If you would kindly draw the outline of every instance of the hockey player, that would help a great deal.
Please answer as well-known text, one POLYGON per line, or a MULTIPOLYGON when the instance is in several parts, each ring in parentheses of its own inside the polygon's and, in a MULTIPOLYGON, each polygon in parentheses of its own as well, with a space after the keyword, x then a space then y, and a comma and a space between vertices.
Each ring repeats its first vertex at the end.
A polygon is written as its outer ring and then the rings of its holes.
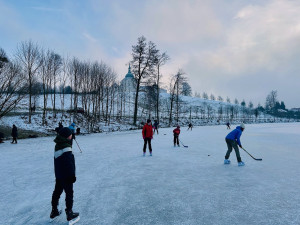
POLYGON ((178 124, 177 129, 176 127, 173 131, 174 137, 174 147, 176 147, 176 143, 178 147, 180 147, 179 142, 180 127, 178 124))
POLYGON ((191 129, 191 132, 193 127, 192 123, 189 123, 188 128, 187 130, 191 129))
POLYGON ((237 160, 238 162, 238 166, 244 166, 245 164, 241 159, 239 150, 238 145, 241 149, 242 147, 242 145, 240 141, 240 137, 245 128, 245 125, 242 123, 241 125, 236 127, 236 129, 232 131, 226 136, 225 140, 227 144, 228 149, 226 154, 225 157, 224 164, 230 164, 230 160, 229 159, 231 151, 232 153, 232 148, 234 148, 236 155, 237 160))
POLYGON ((65 208, 66 216, 68 221, 72 221, 79 220, 79 213, 72 212, 73 204, 73 185, 76 181, 75 168, 75 160, 74 156, 72 152, 72 132, 69 128, 65 127, 60 129, 59 133, 54 140, 55 144, 54 161, 55 175, 56 179, 55 188, 53 192, 51 204, 52 204, 52 210, 50 215, 50 219, 54 219, 55 217, 59 216, 61 212, 57 208, 59 201, 60 196, 64 190, 66 195, 65 199, 66 203, 66 210, 65 208))
POLYGON ((232 129, 230 127, 230 123, 228 122, 226 123, 227 129, 232 129))
POLYGON ((144 157, 146 153, 146 147, 148 142, 149 151, 151 157, 152 156, 152 152, 151 141, 153 137, 153 133, 152 124, 150 119, 148 119, 146 124, 144 126, 142 132, 143 137, 144 141, 143 154, 144 157))
POLYGON ((73 122, 69 127, 70 131, 71 129, 72 135, 72 143, 74 138, 75 139, 76 128, 76 124, 73 122))

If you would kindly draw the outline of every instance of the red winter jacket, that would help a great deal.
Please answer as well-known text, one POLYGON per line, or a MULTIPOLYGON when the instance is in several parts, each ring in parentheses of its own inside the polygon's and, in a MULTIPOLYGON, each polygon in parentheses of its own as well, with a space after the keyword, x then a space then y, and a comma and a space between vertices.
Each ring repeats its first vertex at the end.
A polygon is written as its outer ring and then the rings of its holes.
POLYGON ((178 128, 176 128, 173 130, 174 136, 179 136, 180 133, 180 129, 178 128))
POLYGON ((143 128, 142 133, 144 139, 147 138, 152 138, 153 136, 153 132, 152 125, 145 124, 143 128))

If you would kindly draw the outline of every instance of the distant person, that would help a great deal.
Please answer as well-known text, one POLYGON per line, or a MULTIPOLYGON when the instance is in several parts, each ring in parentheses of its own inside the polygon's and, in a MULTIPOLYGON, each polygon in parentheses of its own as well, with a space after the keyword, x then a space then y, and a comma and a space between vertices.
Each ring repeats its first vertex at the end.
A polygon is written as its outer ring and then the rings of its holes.
POLYGON ((81 132, 79 126, 76 130, 76 135, 79 135, 81 132))
POLYGON ((59 122, 58 127, 55 128, 55 130, 57 133, 58 135, 60 130, 61 129, 63 128, 62 122, 59 122))
POLYGON ((70 131, 71 129, 72 135, 72 141, 76 139, 75 136, 76 128, 76 124, 73 122, 69 127, 70 131))
POLYGON ((192 132, 193 125, 190 123, 189 122, 188 129, 189 130, 190 128, 192 132))
POLYGON ((179 125, 173 130, 174 140, 174 147, 176 147, 176 143, 178 147, 180 147, 179 142, 180 127, 179 125))
POLYGON ((154 120, 153 128, 154 134, 156 129, 157 133, 158 135, 158 126, 159 124, 157 120, 154 120))
POLYGON ((228 122, 225 124, 227 125, 227 129, 232 129, 230 127, 230 123, 228 122))
POLYGON ((0 132, 0 143, 4 143, 3 138, 4 140, 4 133, 0 132))
POLYGON ((13 125, 11 135, 13 139, 11 143, 13 144, 13 143, 17 144, 18 130, 16 126, 15 125, 14 123, 13 125))
POLYGON ((240 141, 240 138, 245 128, 245 125, 242 123, 241 125, 236 127, 236 129, 232 131, 226 136, 225 140, 227 144, 228 149, 226 154, 225 157, 224 164, 230 164, 230 160, 229 159, 231 151, 232 153, 232 149, 233 147, 235 151, 238 164, 238 166, 244 166, 245 164, 241 159, 239 150, 238 145, 241 149, 242 147, 242 145, 240 141))
POLYGON ((142 135, 144 140, 143 155, 144 157, 146 153, 146 152, 147 142, 148 144, 148 145, 150 156, 152 156, 152 150, 151 141, 153 137, 153 133, 152 124, 150 119, 148 119, 146 124, 144 126, 142 131, 142 135))
POLYGON ((54 168, 56 181, 55 184, 55 188, 52 195, 52 202, 51 200, 52 210, 50 216, 50 221, 61 214, 61 211, 58 211, 59 200, 61 195, 64 190, 65 194, 65 200, 66 210, 65 208, 66 216, 68 221, 78 218, 79 220, 79 213, 74 213, 72 209, 73 207, 73 185, 76 181, 76 173, 75 160, 74 156, 72 152, 72 132, 69 128, 65 127, 60 130, 58 135, 54 140, 55 144, 54 161, 54 168))

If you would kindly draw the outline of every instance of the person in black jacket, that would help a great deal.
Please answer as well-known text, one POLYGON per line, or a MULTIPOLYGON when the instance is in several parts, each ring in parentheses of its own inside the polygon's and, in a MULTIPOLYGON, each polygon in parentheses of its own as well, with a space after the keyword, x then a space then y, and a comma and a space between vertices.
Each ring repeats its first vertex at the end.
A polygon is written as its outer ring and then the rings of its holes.
POLYGON ((13 141, 10 143, 16 143, 17 144, 18 131, 16 126, 13 124, 13 126, 11 136, 13 137, 13 141))
POLYGON ((66 207, 65 211, 66 211, 67 220, 69 221, 79 216, 79 213, 75 213, 72 211, 73 205, 73 184, 76 180, 75 169, 75 160, 74 156, 72 152, 72 132, 69 128, 65 127, 60 129, 59 133, 54 140, 55 143, 54 162, 55 175, 56 179, 55 188, 53 192, 52 199, 52 210, 50 215, 50 219, 53 219, 60 214, 57 208, 59 201, 60 196, 64 190, 66 196, 65 200, 66 202, 66 207))

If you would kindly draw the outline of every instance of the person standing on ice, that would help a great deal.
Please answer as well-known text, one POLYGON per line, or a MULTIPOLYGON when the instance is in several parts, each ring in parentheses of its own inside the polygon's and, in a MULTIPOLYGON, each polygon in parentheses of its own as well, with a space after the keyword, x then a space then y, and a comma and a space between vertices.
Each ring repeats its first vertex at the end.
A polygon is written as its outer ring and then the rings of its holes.
POLYGON ((228 122, 225 124, 227 125, 227 129, 232 129, 230 127, 230 123, 228 122))
POLYGON ((72 143, 74 138, 75 139, 76 128, 76 124, 73 122, 69 127, 69 128, 72 132, 72 143))
POLYGON ((178 147, 180 147, 179 142, 180 127, 178 124, 177 129, 176 127, 173 131, 174 137, 174 147, 176 147, 176 143, 178 147))
POLYGON ((226 136, 225 140, 227 144, 228 149, 226 154, 225 157, 224 164, 230 164, 230 160, 229 159, 231 151, 232 153, 232 148, 234 148, 236 155, 238 163, 238 166, 244 166, 245 164, 241 159, 239 150, 238 145, 241 149, 242 147, 242 145, 240 141, 240 138, 245 128, 245 125, 242 123, 241 125, 236 127, 236 129, 232 131, 226 136))
POLYGON ((54 167, 55 175, 56 179, 55 188, 53 192, 51 204, 52 204, 52 210, 50 215, 50 219, 54 219, 55 217, 59 216, 61 212, 57 208, 59 203, 59 199, 63 191, 65 192, 66 209, 65 209, 67 220, 69 221, 79 217, 79 213, 75 213, 72 211, 73 205, 73 185, 76 181, 75 169, 75 160, 74 156, 72 152, 72 132, 69 128, 65 127, 60 129, 59 133, 54 140, 55 144, 54 161, 54 167))
POLYGON ((14 123, 13 126, 12 130, 11 135, 13 138, 12 143, 11 141, 12 144, 15 143, 17 144, 18 131, 16 126, 15 125, 14 123))
POLYGON ((152 155, 151 139, 153 138, 153 131, 152 124, 150 119, 148 119, 146 124, 144 126, 142 132, 143 137, 144 141, 143 154, 144 157, 146 153, 146 147, 148 142, 149 152, 151 157, 152 155))
POLYGON ((192 132, 192 127, 193 127, 192 123, 189 123, 188 128, 187 130, 191 129, 192 132))
POLYGON ((156 129, 157 133, 158 135, 158 126, 159 124, 157 120, 154 120, 153 128, 154 134, 156 129))

